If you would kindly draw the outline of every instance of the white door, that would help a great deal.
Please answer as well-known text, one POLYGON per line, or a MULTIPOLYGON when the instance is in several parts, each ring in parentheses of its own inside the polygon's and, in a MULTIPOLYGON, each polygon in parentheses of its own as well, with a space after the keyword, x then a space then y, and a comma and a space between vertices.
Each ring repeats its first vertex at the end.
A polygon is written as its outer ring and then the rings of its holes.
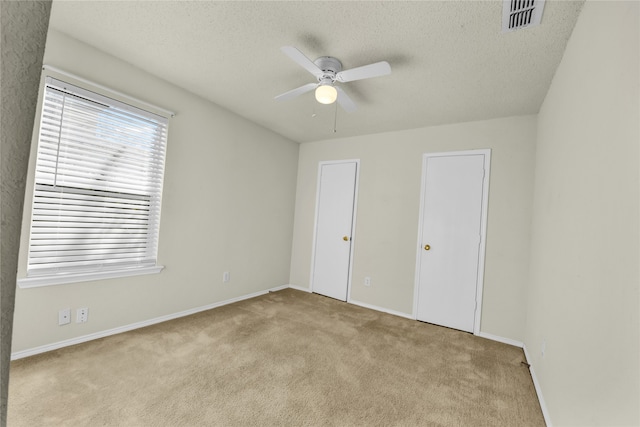
POLYGON ((341 300, 346 301, 347 297, 350 275, 352 238, 358 161, 347 161, 336 163, 320 163, 318 192, 317 197, 314 252, 312 272, 312 291, 327 296, 341 300))
POLYGON ((421 217, 417 267, 417 319, 423 321, 470 332, 479 332, 479 314, 484 258, 484 232, 486 228, 486 207, 488 184, 488 171, 490 150, 476 150, 457 153, 425 154, 423 161, 423 177, 421 217))

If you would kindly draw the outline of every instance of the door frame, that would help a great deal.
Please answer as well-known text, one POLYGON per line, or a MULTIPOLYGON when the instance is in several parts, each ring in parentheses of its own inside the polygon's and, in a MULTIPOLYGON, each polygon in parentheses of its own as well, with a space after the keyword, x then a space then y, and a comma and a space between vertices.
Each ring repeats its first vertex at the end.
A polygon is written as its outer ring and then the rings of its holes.
POLYGON ((476 149, 471 150, 429 153, 423 153, 420 198, 420 206, 418 222, 418 236, 416 250, 416 262, 414 290, 414 300, 412 317, 417 321, 418 305, 418 300, 422 246, 423 218, 425 206, 425 193, 427 173, 426 167, 428 158, 439 157, 478 155, 484 155, 484 172, 482 192, 482 198, 480 232, 480 241, 478 261, 478 267, 476 283, 476 304, 473 333, 475 335, 479 335, 480 331, 485 260, 487 222, 489 190, 491 149, 476 149))
POLYGON ((311 266, 309 284, 310 292, 314 293, 314 277, 316 250, 317 225, 319 209, 321 178, 322 166, 327 165, 350 163, 356 163, 356 169, 354 187, 354 198, 350 236, 351 238, 350 242, 349 261, 346 298, 346 302, 351 302, 352 267, 353 267, 354 246, 357 212, 357 208, 359 184, 360 163, 360 159, 347 159, 343 160, 320 161, 318 164, 315 209, 312 246, 311 266))

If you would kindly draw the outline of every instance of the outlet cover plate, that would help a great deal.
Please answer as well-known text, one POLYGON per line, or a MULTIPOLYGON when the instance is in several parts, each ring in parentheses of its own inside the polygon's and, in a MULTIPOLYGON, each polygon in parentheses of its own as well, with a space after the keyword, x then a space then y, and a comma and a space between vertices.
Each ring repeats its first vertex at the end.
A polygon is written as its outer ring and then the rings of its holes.
POLYGON ((72 309, 68 308, 67 309, 63 309, 59 311, 58 325, 62 325, 69 324, 71 321, 71 310, 72 309))
POLYGON ((79 323, 83 323, 88 321, 88 308, 79 308, 77 309, 76 322, 79 323))

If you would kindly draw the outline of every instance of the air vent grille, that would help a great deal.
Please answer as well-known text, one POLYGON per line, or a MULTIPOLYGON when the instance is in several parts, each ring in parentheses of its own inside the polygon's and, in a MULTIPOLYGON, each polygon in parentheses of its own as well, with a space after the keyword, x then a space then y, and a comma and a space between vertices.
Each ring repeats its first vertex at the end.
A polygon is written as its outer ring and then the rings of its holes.
POLYGON ((540 24, 545 1, 543 0, 503 0, 503 11, 502 28, 503 32, 508 32, 527 27, 534 26, 540 24))

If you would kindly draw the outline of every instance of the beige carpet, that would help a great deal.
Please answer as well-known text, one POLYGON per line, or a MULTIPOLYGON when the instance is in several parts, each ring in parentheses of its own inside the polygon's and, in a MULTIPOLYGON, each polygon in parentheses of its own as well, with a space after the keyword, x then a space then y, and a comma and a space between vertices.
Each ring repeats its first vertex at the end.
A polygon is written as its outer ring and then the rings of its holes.
POLYGON ((313 294, 287 289, 191 316, 12 362, 9 397, 9 426, 341 426, 545 426, 541 412, 522 350, 460 332, 369 310, 313 294))

